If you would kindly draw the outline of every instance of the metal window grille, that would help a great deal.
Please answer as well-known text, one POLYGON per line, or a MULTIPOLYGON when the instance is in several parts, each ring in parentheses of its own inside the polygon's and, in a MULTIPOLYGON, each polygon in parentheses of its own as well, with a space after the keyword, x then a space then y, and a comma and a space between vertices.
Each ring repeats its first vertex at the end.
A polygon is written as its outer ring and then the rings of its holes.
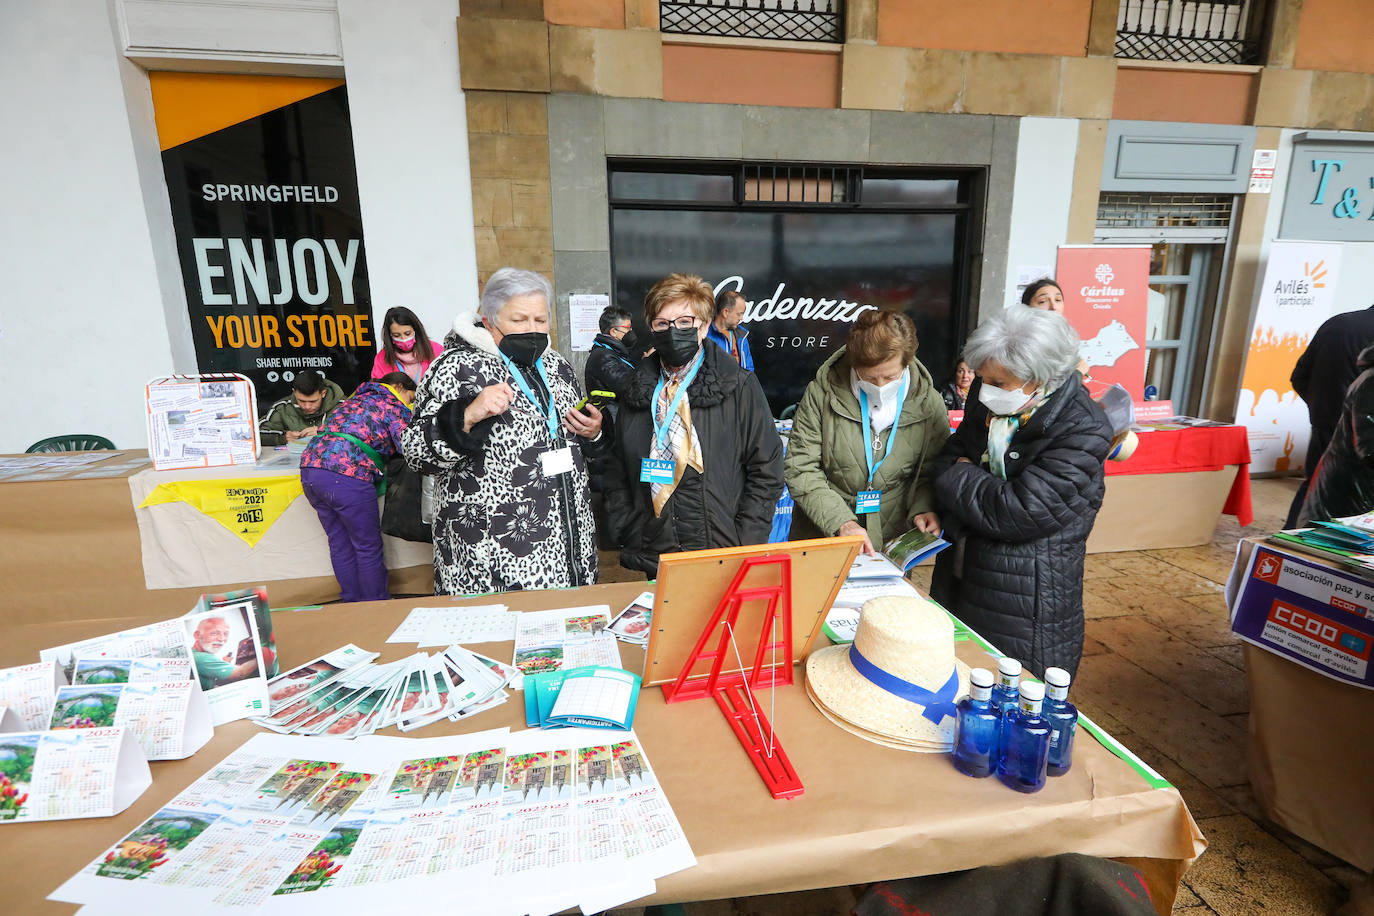
POLYGON ((661 0, 660 5, 660 28, 664 33, 840 43, 844 41, 844 21, 843 0, 661 0))
POLYGON ((1100 193, 1096 227, 1100 229, 1226 229, 1230 226, 1233 198, 1227 196, 1200 194, 1166 193, 1104 192, 1100 193))
POLYGON ((1136 59, 1221 64, 1252 64, 1260 62, 1263 28, 1268 0, 1123 0, 1120 5, 1115 50, 1115 57, 1136 59))
POLYGON ((851 181, 851 175, 857 175, 857 170, 845 167, 759 164, 746 164, 744 168, 744 200, 748 202, 790 204, 842 204, 853 200, 852 190, 857 177, 851 181))

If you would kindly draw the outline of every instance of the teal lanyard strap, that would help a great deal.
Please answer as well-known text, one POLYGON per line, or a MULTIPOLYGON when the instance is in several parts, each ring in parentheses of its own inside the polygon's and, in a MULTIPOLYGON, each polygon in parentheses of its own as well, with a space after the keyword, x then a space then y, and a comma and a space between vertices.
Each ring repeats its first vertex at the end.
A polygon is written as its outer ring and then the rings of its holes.
POLYGON ((529 400, 537 412, 544 413, 551 443, 560 442, 559 427, 559 419, 553 393, 541 358, 536 360, 535 366, 549 396, 548 413, 544 412, 538 399, 524 378, 522 372, 505 354, 498 351, 498 354, 512 376, 518 388, 529 400))
POLYGON ((875 464, 873 456, 872 435, 868 402, 866 391, 860 388, 859 396, 865 457, 868 470, 868 486, 872 488, 875 475, 891 452, 908 386, 904 377, 900 390, 897 408, 891 426, 884 456, 875 464))
POLYGON ((654 391, 652 404, 653 408, 654 431, 658 449, 661 453, 666 445, 666 441, 673 417, 703 361, 703 355, 699 353, 691 368, 682 380, 670 404, 661 425, 657 417, 657 405, 659 397, 665 387, 666 379, 661 375, 654 391))

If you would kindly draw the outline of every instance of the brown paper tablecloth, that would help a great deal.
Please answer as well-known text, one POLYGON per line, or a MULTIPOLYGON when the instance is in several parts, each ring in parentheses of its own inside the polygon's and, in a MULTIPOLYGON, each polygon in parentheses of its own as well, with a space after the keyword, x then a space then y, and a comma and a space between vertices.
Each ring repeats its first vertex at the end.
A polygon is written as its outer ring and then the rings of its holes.
MULTIPOLYGON (((202 593, 264 584, 251 564, 238 569, 244 576, 221 579, 211 584, 153 590, 146 589, 140 534, 131 497, 129 472, 106 478, 79 478, 72 475, 99 468, 99 464, 77 469, 55 480, 0 482, 0 582, 4 582, 0 618, 6 627, 29 623, 154 614, 166 617, 185 613, 202 593)), ((339 598, 338 586, 331 573, 323 533, 309 505, 300 500, 289 511, 305 510, 318 538, 293 553, 314 572, 271 581, 272 604, 281 607, 315 604, 339 598)), ((432 565, 428 564, 391 570, 392 593, 429 593, 432 589, 432 565)), ((242 548, 247 546, 217 523, 185 506, 159 507, 198 515, 195 529, 217 539, 222 535, 242 548)), ((147 451, 123 450, 121 455, 107 460, 113 464, 147 451)), ((225 475, 236 473, 233 467, 216 470, 225 475)), ((429 545, 417 545, 427 555, 429 545)))
MULTIPOLYGON (((1249 699, 1247 764, 1251 787, 1267 817, 1301 837, 1365 871, 1374 870, 1374 778, 1370 773, 1374 758, 1374 692, 1314 672, 1266 649, 1245 643, 1244 652, 1249 699)), ((1258 539, 1244 539, 1239 545, 1231 579, 1233 590, 1240 583, 1258 539)), ((1360 574, 1310 554, 1265 541, 1265 548, 1352 575, 1360 574)))
MULTIPOLYGON (((1158 911, 1168 914, 1182 873, 1206 845, 1176 789, 1152 789, 1136 772, 1080 729, 1072 771, 1032 797, 1013 792, 991 779, 970 779, 955 771, 945 755, 910 754, 869 744, 830 724, 808 703, 798 667, 796 684, 776 691, 776 709, 766 690, 761 695, 781 742, 805 785, 805 795, 789 801, 772 800, 714 703, 703 700, 665 706, 661 690, 652 687, 641 693, 635 727, 699 861, 696 867, 660 880, 653 902, 684 901, 791 891, 942 872, 1073 851, 1126 860, 1146 874, 1158 911)), ((211 742, 190 760, 152 763, 154 784, 129 810, 111 819, 0 826, 0 861, 24 864, 0 869, 0 900, 7 911, 26 914, 71 913, 74 907, 44 901, 45 896, 258 730, 246 721, 220 726, 211 742)), ((273 614, 283 669, 299 664, 348 642, 382 652, 383 662, 411 654, 415 646, 383 643, 417 600, 396 600, 273 614)), ((35 661, 39 649, 98 634, 139 621, 94 620, 13 627, 0 647, 0 667, 35 661)), ((622 583, 566 591, 511 593, 499 598, 516 610, 530 610, 607 603, 616 611, 636 597, 643 583, 622 583)), ((460 723, 443 722, 413 733, 422 736, 501 727, 524 728, 519 694, 502 706, 460 723)), ((630 670, 642 669, 643 649, 623 644, 622 659, 630 670)), ((978 647, 963 642, 959 651, 967 662, 989 662, 978 647)), ((512 645, 473 646, 498 658, 510 658, 512 645)), ((484 604, 493 599, 429 599, 422 603, 484 604)))

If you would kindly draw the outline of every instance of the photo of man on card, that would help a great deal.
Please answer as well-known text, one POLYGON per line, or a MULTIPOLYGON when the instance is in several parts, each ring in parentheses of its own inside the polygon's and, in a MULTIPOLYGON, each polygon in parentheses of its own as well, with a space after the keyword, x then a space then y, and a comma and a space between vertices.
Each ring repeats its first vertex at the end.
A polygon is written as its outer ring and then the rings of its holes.
POLYGON ((190 636, 192 655, 202 689, 208 691, 227 684, 257 676, 259 670, 257 649, 254 643, 253 632, 243 609, 222 609, 187 619, 186 624, 190 636))

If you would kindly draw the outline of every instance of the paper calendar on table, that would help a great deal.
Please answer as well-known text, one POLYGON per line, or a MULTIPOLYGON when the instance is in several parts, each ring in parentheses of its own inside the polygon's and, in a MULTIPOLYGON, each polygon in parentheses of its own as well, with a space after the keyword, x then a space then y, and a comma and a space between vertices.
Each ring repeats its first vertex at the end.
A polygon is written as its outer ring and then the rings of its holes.
POLYGON ((8 707, 20 718, 22 730, 45 730, 51 715, 54 695, 58 687, 68 684, 68 678, 54 660, 0 669, 0 704, 8 707))
POLYGON ((124 810, 151 785, 151 771, 132 734, 125 729, 116 727, 16 733, 0 735, 0 825, 33 821, 112 816, 124 810))
POLYGON ((105 658, 79 659, 75 661, 72 677, 72 684, 95 684, 140 683, 171 681, 189 681, 193 676, 190 658, 105 658))
POLYGON ((177 681, 72 685, 59 688, 55 697, 50 727, 55 730, 101 728, 115 726, 124 728, 132 735, 148 760, 184 759, 199 750, 213 734, 208 703, 199 686, 192 680, 177 681))

